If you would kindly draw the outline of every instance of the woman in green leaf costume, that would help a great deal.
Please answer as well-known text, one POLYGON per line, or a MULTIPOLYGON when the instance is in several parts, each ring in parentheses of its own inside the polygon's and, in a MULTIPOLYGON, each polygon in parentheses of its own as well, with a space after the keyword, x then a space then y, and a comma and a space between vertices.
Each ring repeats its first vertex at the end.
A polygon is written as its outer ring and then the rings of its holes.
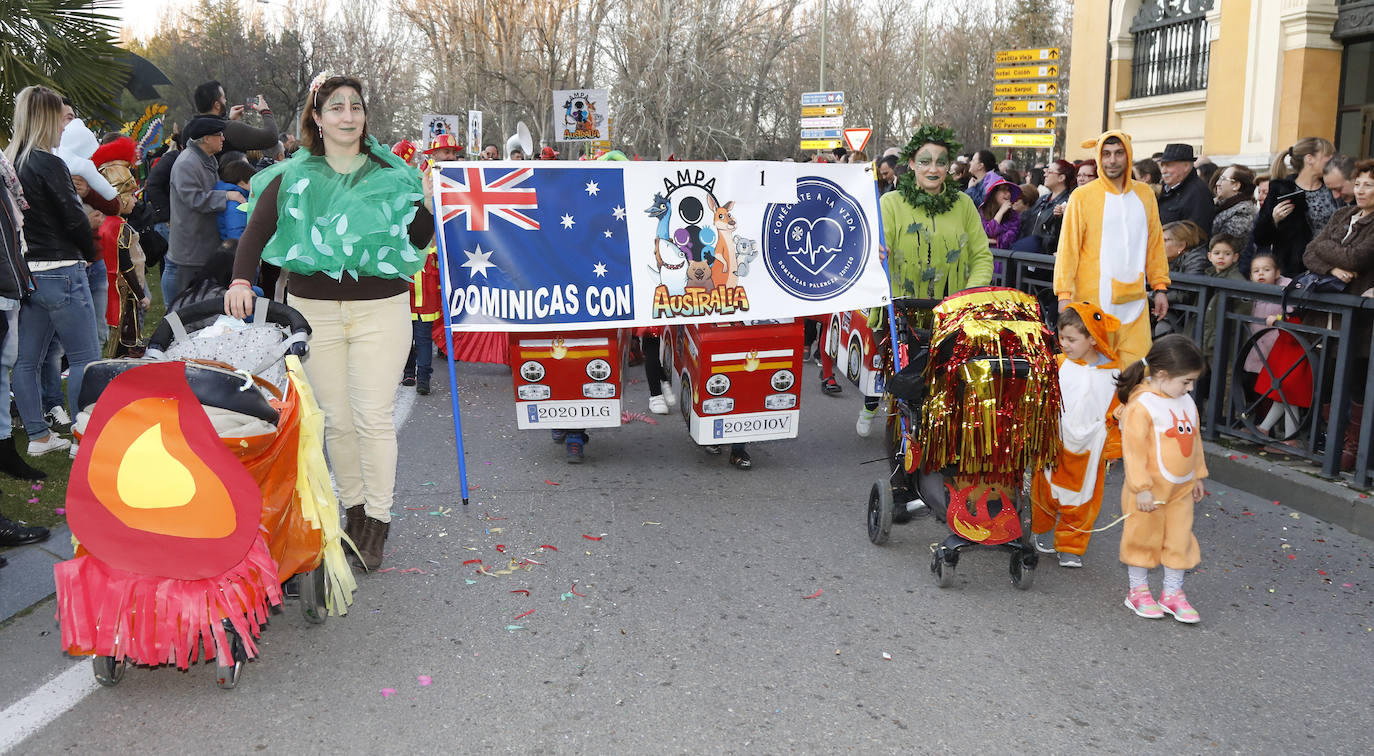
POLYGON ((432 198, 417 172, 367 134, 367 114, 361 83, 352 77, 319 75, 311 84, 311 95, 300 121, 301 146, 292 158, 255 175, 248 204, 249 221, 237 249, 233 280, 225 297, 226 313, 243 319, 252 312, 254 296, 251 286, 260 261, 271 262, 288 272, 288 303, 308 319, 313 331, 304 367, 325 416, 328 454, 347 518, 346 532, 357 546, 366 570, 379 568, 390 522, 398 447, 392 418, 395 388, 401 379, 411 342, 408 281, 424 265, 421 251, 433 237, 432 198))
MULTIPOLYGON (((880 209, 884 235, 884 254, 888 265, 892 296, 941 299, 967 288, 990 285, 993 273, 993 260, 977 206, 959 189, 948 168, 962 146, 949 128, 926 124, 916 131, 899 156, 911 169, 898 179, 896 189, 881 196, 880 209)), ((855 425, 859 436, 868 436, 878 403, 877 397, 868 397, 855 425)), ((882 327, 884 309, 872 309, 869 322, 875 329, 882 327)))

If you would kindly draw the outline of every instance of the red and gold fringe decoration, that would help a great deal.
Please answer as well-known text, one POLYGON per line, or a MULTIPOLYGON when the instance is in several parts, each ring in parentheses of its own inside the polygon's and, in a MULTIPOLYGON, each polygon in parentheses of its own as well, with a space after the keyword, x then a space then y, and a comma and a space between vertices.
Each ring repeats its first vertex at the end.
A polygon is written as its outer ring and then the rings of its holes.
POLYGON ((184 580, 136 574, 112 567, 89 554, 56 564, 57 618, 60 622, 63 649, 70 654, 126 657, 138 664, 155 665, 174 662, 182 670, 198 659, 202 645, 206 659, 216 655, 220 666, 234 665, 222 619, 228 619, 239 636, 250 659, 258 653, 254 639, 268 619, 268 605, 282 603, 276 564, 260 534, 242 562, 216 577, 197 580, 184 580))
POLYGON ((1036 299, 1013 289, 981 288, 947 298, 934 310, 936 319, 926 377, 930 388, 917 433, 927 472, 955 465, 962 475, 1018 488, 1025 469, 1042 469, 1052 463, 1060 448, 1059 419, 1061 402, 1056 368, 1049 341, 1049 333, 1040 321, 1036 299), (989 359, 1023 359, 1031 366, 1027 377, 997 374, 989 359))

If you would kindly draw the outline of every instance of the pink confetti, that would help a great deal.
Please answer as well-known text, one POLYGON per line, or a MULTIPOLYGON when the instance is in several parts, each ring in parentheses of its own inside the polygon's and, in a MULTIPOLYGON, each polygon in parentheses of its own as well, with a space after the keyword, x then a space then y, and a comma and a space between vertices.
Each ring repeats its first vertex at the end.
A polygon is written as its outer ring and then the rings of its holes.
POLYGON ((28 503, 33 504, 39 503, 39 499, 36 497, 28 499, 28 503))
POLYGON ((632 421, 637 421, 652 425, 657 425, 658 421, 642 413, 633 412, 626 410, 622 412, 621 420, 623 425, 632 421))
POLYGON ((54 509, 55 514, 60 515, 66 515, 66 509, 59 507, 54 509))
POLYGON ((1354 587, 1352 583, 1343 583, 1342 586, 1344 588, 1352 588, 1354 587))
POLYGON ((548 485, 556 486, 560 485, 560 484, 548 479, 547 478, 544 482, 548 485))
POLYGON ((31 486, 31 490, 36 491, 41 491, 43 487, 41 483, 38 483, 31 486))
POLYGON ((389 698, 397 692, 394 688, 383 688, 380 692, 384 699, 389 698))
POLYGON ((824 589, 819 589, 814 593, 810 595, 802 596, 803 600, 810 599, 814 599, 819 597, 822 593, 824 589))
POLYGON ((416 677, 419 685, 424 686, 428 686, 432 684, 432 678, 427 675, 420 675, 416 677))

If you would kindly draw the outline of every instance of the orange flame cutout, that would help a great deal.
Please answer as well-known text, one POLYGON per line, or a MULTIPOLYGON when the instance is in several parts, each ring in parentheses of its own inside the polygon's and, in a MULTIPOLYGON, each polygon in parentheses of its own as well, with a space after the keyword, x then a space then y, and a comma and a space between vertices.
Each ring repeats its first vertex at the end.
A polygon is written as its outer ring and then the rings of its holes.
POLYGON ((191 538, 216 539, 228 536, 235 529, 235 511, 228 491, 206 464, 192 451, 178 421, 178 399, 148 397, 131 402, 120 409, 105 426, 99 443, 92 451, 88 482, 100 503, 129 528, 162 535, 191 538))

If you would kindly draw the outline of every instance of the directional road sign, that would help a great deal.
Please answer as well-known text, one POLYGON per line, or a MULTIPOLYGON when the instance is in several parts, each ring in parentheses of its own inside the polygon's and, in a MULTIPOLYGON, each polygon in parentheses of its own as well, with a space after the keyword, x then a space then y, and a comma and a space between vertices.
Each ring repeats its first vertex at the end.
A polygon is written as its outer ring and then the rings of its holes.
POLYGON ((1022 82, 1000 83, 994 84, 993 93, 995 97, 1038 96, 1053 96, 1059 93, 1059 83, 1051 81, 1052 82, 1022 82))
POLYGON ((863 150, 869 140, 872 132, 872 128, 847 128, 843 130, 844 138, 849 148, 854 151, 859 151, 863 150))
POLYGON ((1052 133, 1043 134, 1027 133, 992 133, 991 138, 991 146, 996 147, 1016 147, 1051 148, 1055 146, 1056 136, 1052 133))
POLYGON ((822 116, 820 117, 809 117, 800 119, 800 124, 803 129, 834 129, 843 127, 844 118, 841 116, 822 116))
POLYGON ((995 63, 1000 64, 1023 63, 1053 61, 1058 61, 1060 57, 1060 48, 1037 48, 1032 49, 1000 50, 996 51, 995 63))
POLYGON ((994 100, 992 113, 996 114, 1015 113, 1054 113, 1057 109, 1057 100, 1024 100, 1014 101, 994 100))
POLYGON ((802 140, 839 140, 842 136, 841 129, 802 129, 800 135, 802 140))
POLYGON ((800 146, 802 150, 831 150, 841 146, 840 140, 802 140, 800 146))
POLYGON ((1053 117, 1026 117, 994 116, 992 120, 992 130, 1055 130, 1057 120, 1053 117))
POLYGON ((810 92, 802 94, 802 106, 825 105, 840 105, 844 104, 844 93, 841 91, 830 91, 826 92, 810 92))
POLYGON ((801 110, 801 117, 807 117, 830 116, 842 116, 844 113, 844 105, 818 105, 816 106, 803 106, 801 110))
POLYGON ((997 67, 994 72, 994 78, 1000 81, 1005 80, 1059 78, 1059 64, 1051 64, 1050 65, 997 67))

